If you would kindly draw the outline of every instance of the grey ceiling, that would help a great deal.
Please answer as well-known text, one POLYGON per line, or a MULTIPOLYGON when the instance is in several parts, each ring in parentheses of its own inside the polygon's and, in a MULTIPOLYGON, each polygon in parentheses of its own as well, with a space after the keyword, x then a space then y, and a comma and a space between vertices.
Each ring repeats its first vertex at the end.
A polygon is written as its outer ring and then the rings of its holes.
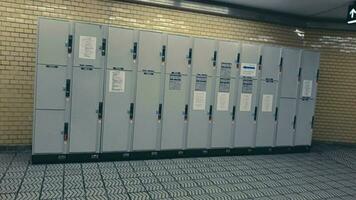
POLYGON ((346 15, 349 4, 350 6, 354 0, 213 0, 217 2, 229 3, 249 7, 279 12, 297 15, 306 17, 325 18, 329 18, 341 20, 342 19, 346 19, 346 15))

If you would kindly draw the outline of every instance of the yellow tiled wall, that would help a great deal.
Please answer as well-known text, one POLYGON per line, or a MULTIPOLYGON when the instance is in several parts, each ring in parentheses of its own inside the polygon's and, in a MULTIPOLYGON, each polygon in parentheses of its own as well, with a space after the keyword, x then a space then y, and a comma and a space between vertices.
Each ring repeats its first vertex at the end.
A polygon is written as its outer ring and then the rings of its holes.
POLYGON ((102 0, 0 0, 0 144, 31 144, 33 97, 33 87, 35 63, 37 20, 39 16, 108 24, 119 26, 153 30, 197 36, 269 43, 290 46, 315 48, 321 50, 321 73, 316 113, 316 128, 314 134, 314 139, 321 140, 356 143, 356 77, 355 67, 356 63, 356 33, 349 32, 318 30, 305 30, 305 37, 300 37, 294 32, 297 27, 291 27, 203 14, 147 6, 118 1, 102 0))

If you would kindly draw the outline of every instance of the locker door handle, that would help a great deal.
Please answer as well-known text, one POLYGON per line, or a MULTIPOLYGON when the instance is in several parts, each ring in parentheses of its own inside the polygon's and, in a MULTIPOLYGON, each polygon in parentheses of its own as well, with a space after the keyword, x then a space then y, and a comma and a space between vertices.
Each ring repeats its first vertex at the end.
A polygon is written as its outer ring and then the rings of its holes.
POLYGON ((212 119, 212 105, 210 105, 209 108, 209 121, 213 120, 212 119))
POLYGON ((107 43, 105 38, 102 39, 102 40, 101 55, 104 56, 106 55, 106 45, 107 43))
POLYGON ((164 62, 165 62, 166 58, 166 46, 164 45, 162 46, 162 50, 161 61, 164 62))
POLYGON ((278 115, 278 107, 276 107, 275 112, 275 121, 277 121, 278 115))
POLYGON ((65 123, 64 124, 63 137, 64 141, 67 141, 68 139, 68 131, 69 127, 68 129, 69 126, 67 122, 65 123))
POLYGON ((302 68, 299 68, 298 76, 298 80, 300 83, 301 80, 301 76, 302 68))
POLYGON ((317 84, 318 83, 320 74, 319 68, 317 71, 316 80, 317 84))
POLYGON ((257 119, 257 105, 254 110, 254 121, 258 120, 257 119))
POLYGON ((98 111, 98 119, 100 119, 101 121, 103 114, 103 102, 99 102, 98 111))
POLYGON ((239 64, 240 62, 240 53, 238 53, 237 56, 236 63, 239 64))
POLYGON ((294 116, 293 124, 293 128, 295 131, 296 127, 296 116, 294 116))
POLYGON ((233 106, 232 115, 232 121, 236 120, 235 119, 236 106, 233 106))
POLYGON ((311 129, 315 128, 314 127, 314 115, 312 118, 311 125, 311 129))
POLYGON ((158 113, 158 120, 161 120, 162 116, 162 104, 159 104, 158 113))
POLYGON ((217 51, 214 51, 213 60, 213 66, 216 66, 217 56, 217 51))
POLYGON ((189 51, 187 59, 188 57, 188 64, 191 64, 192 58, 192 48, 189 48, 189 51))
POLYGON ((279 68, 280 72, 282 72, 283 62, 283 57, 281 57, 280 62, 280 66, 279 64, 280 70, 279 68))
POLYGON ((73 37, 74 36, 70 35, 68 36, 67 49, 68 54, 71 54, 72 52, 73 37))
POLYGON ((65 95, 66 98, 67 96, 67 99, 70 95, 70 79, 66 79, 65 95))
POLYGON ((188 118, 188 106, 186 103, 184 111, 184 120, 187 120, 188 118))
POLYGON ((130 103, 129 117, 130 120, 133 120, 134 110, 134 103, 130 103))
POLYGON ((138 43, 136 42, 134 42, 132 51, 133 55, 133 59, 136 60, 137 56, 137 49, 138 43))

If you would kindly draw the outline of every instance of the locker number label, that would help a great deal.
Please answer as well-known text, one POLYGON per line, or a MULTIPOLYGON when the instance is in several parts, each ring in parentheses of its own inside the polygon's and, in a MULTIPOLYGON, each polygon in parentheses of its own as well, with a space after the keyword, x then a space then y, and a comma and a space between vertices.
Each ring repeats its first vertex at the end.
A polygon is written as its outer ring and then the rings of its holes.
POLYGON ((256 75, 257 64, 246 63, 242 63, 241 67, 240 76, 245 77, 255 77, 256 75))
POLYGON ((250 93, 241 93, 240 100, 240 111, 247 112, 251 111, 252 98, 252 94, 250 93))
POLYGON ((96 37, 82 36, 80 36, 79 41, 79 58, 86 59, 96 59, 96 37))
POLYGON ((230 93, 222 92, 218 92, 217 101, 217 111, 228 111, 229 105, 229 99, 230 93))
POLYGON ((268 94, 264 94, 262 98, 262 112, 272 112, 273 102, 273 95, 268 94))
POLYGON ((205 110, 206 102, 206 92, 204 91, 194 91, 193 100, 193 110, 205 110))
POLYGON ((311 80, 304 80, 303 83, 302 93, 302 97, 311 97, 312 95, 312 87, 313 81, 311 80))
POLYGON ((109 88, 109 92, 116 92, 121 93, 125 91, 125 72, 123 71, 119 71, 114 70, 110 71, 109 88))

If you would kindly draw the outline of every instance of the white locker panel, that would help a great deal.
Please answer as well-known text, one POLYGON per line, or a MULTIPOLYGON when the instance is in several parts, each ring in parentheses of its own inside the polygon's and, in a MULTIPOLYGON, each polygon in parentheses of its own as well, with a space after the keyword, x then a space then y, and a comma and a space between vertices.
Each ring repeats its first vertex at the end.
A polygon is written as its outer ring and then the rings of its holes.
POLYGON ((59 154, 63 152, 64 138, 63 132, 64 130, 64 110, 35 110, 36 114, 34 132, 35 130, 34 141, 34 146, 33 150, 35 154, 48 153, 57 153, 59 154))
POLYGON ((311 145, 312 135, 313 125, 314 115, 315 101, 313 100, 299 100, 297 112, 297 116, 296 131, 294 143, 295 146, 304 145, 311 145))
POLYGON ((37 58, 37 64, 56 65, 67 65, 68 53, 68 49, 67 45, 69 40, 70 30, 70 23, 68 22, 58 20, 46 19, 39 19, 38 41, 37 58))
POLYGON ((103 70, 99 69, 74 67, 73 72, 72 101, 70 131, 69 137, 70 143, 69 151, 74 153, 75 152, 95 152, 97 148, 100 143, 98 140, 98 136, 100 133, 101 125, 101 121, 98 120, 99 116, 100 109, 100 105, 103 85, 103 70))
POLYGON ((279 76, 281 59, 281 48, 277 47, 270 46, 264 45, 261 49, 262 61, 261 74, 260 76, 261 80, 269 79, 278 80, 279 80, 279 76))
POLYGON ((303 52, 302 50, 301 65, 301 80, 299 88, 300 90, 299 98, 301 98, 305 97, 311 99, 316 99, 317 82, 319 66, 319 61, 320 53, 311 51, 308 51, 304 50, 303 52))
POLYGON ((212 76, 214 71, 214 57, 217 58, 217 51, 215 54, 215 41, 213 40, 199 38, 195 38, 193 44, 193 60, 192 73, 193 75, 202 74, 207 74, 208 76, 212 76))
POLYGON ((236 77, 237 71, 237 61, 239 56, 240 50, 240 44, 235 42, 221 41, 219 43, 217 55, 217 61, 218 59, 217 66, 217 76, 221 76, 225 77, 227 76, 232 77, 236 77), (227 75, 225 70, 222 70, 221 65, 223 63, 231 63, 231 69, 229 74, 227 75))
POLYGON ((279 103, 278 121, 277 128, 276 142, 276 146, 292 146, 293 144, 293 140, 295 132, 296 120, 296 99, 280 98, 279 103))
POLYGON ((301 50, 297 49, 295 49, 283 48, 282 56, 283 58, 283 62, 281 75, 280 84, 280 97, 293 98, 297 98, 298 86, 298 76, 300 65, 301 50))
POLYGON ((182 36, 172 35, 168 35, 167 50, 166 69, 165 74, 169 74, 173 72, 179 72, 182 74, 188 74, 188 60, 191 48, 192 48, 192 42, 191 38, 182 36))
POLYGON ((109 27, 108 35, 107 52, 107 68, 113 69, 113 68, 125 70, 133 70, 133 66, 134 56, 133 52, 134 48, 134 31, 129 29, 117 28, 113 27, 109 27))
POLYGON ((144 31, 140 31, 139 33, 138 54, 138 71, 147 70, 152 70, 155 72, 160 72, 161 70, 161 66, 162 60, 161 56, 163 43, 162 45, 162 34, 160 33, 144 31))

